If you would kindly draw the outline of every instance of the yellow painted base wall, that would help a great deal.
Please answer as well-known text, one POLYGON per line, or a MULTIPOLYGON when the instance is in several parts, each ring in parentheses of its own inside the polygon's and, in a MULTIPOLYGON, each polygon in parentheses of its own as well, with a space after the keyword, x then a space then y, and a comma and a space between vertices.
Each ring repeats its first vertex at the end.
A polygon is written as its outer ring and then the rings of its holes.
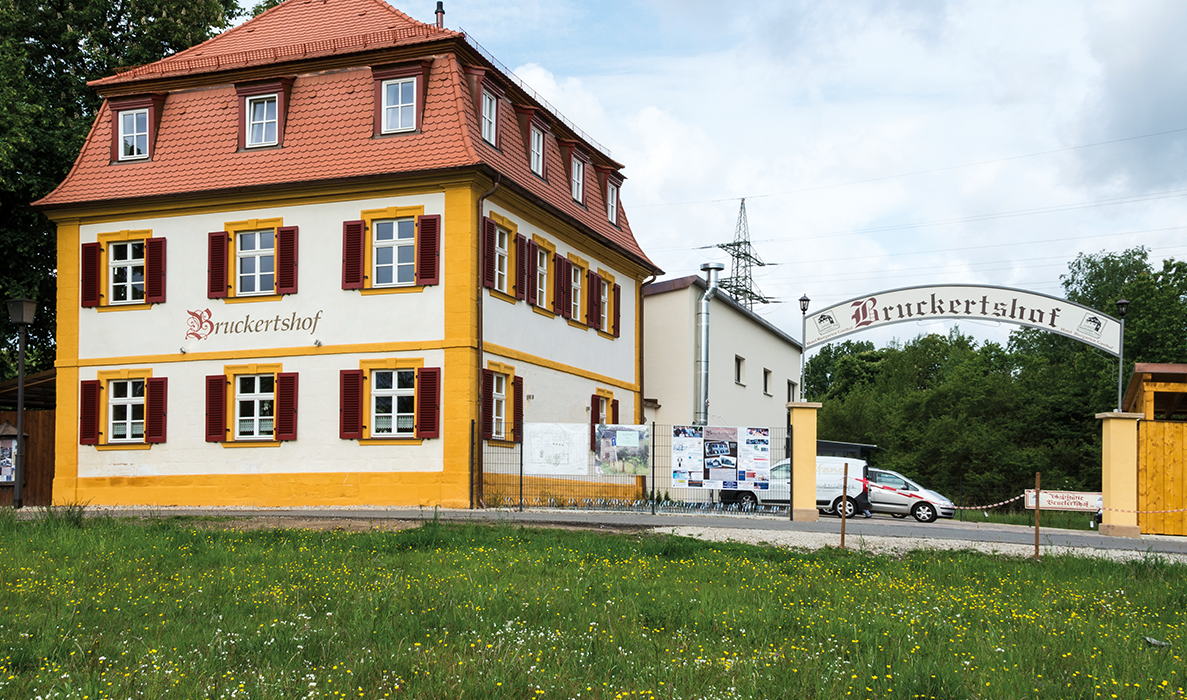
MULTIPOLYGON (((636 477, 632 483, 610 483, 561 479, 533 476, 523 476, 523 493, 525 507, 579 505, 586 499, 635 500, 647 498, 647 494, 644 477, 636 477)), ((497 474, 485 474, 483 478, 485 503, 489 507, 506 507, 509 499, 517 504, 520 497, 520 479, 519 475, 497 474)))
POLYGON ((344 473, 322 474, 291 473, 258 475, 207 475, 160 477, 113 477, 55 481, 55 504, 73 502, 96 505, 215 506, 276 507, 365 505, 388 506, 413 506, 418 505, 469 508, 468 486, 465 475, 445 475, 441 473, 344 473), (73 493, 73 499, 62 496, 73 493))

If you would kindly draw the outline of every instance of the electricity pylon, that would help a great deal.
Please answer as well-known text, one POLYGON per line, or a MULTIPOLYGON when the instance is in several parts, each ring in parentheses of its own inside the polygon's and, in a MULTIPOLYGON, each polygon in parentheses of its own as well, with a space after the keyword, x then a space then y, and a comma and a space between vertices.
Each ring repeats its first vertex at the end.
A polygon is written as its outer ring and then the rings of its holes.
POLYGON ((740 210, 733 242, 716 245, 729 253, 732 259, 730 276, 720 280, 719 286, 737 301, 752 310, 755 303, 770 304, 772 300, 764 296, 754 283, 751 269, 756 266, 761 267, 766 265, 750 243, 748 223, 744 197, 741 201, 740 210))

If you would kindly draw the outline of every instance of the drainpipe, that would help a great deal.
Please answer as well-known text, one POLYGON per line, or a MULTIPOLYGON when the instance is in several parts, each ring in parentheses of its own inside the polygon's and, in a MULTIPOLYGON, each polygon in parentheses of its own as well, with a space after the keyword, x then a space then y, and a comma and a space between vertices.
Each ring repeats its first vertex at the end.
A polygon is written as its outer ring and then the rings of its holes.
MULTIPOLYGON (((480 424, 483 418, 482 411, 484 399, 482 394, 484 361, 484 323, 483 304, 485 296, 483 283, 485 254, 485 237, 483 229, 484 207, 485 200, 499 190, 502 174, 496 173, 492 188, 479 196, 477 200, 478 258, 476 283, 477 297, 476 307, 477 315, 476 347, 477 381, 477 413, 480 424)), ((476 491, 479 505, 485 509, 484 493, 481 479, 484 472, 484 452, 481 447, 482 425, 475 433, 475 440, 478 444, 475 454, 474 471, 470 476, 472 485, 478 478, 476 491)))
POLYGON ((707 425, 709 402, 709 324, 710 302, 718 292, 718 273, 725 268, 723 263, 711 262, 702 264, 700 269, 707 274, 707 288, 700 299, 697 314, 697 353, 695 379, 696 377, 696 403, 693 421, 695 425, 707 425))

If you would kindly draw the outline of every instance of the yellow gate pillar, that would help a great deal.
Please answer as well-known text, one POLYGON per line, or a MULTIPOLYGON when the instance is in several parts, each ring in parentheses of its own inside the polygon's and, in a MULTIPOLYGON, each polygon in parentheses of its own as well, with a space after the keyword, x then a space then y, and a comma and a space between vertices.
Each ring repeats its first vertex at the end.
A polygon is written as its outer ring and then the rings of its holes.
POLYGON ((1127 537, 1139 537, 1141 533, 1136 512, 1118 512, 1123 511, 1136 511, 1138 507, 1138 420, 1145 418, 1144 414, 1112 412, 1097 414, 1096 418, 1102 421, 1102 487, 1104 511, 1100 534, 1127 537))
POLYGON ((816 506, 817 411, 823 404, 812 402, 790 402, 786 404, 789 413, 789 422, 792 432, 791 456, 792 460, 792 517, 793 521, 814 522, 820 519, 816 506))

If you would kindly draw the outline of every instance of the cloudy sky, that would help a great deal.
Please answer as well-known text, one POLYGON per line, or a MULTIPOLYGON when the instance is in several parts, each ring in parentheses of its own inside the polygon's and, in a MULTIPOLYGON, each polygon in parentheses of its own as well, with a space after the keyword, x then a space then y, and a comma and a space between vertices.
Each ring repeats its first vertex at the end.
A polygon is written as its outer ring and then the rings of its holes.
MULTIPOLYGON (((697 273, 702 262, 729 258, 712 245, 733 240, 741 198, 745 197, 751 239, 768 266, 755 271, 762 292, 781 301, 755 310, 799 338, 798 298, 806 292, 816 309, 875 291, 922 284, 981 283, 1061 295, 1060 276, 1077 254, 1147 246, 1153 260, 1187 257, 1187 16, 1187 3, 1176 0, 1070 1, 847 0, 843 2, 674 0, 581 2, 574 0, 446 0, 446 26, 464 30, 626 165, 622 200, 639 243, 670 277, 697 273)), ((864 338, 878 342, 949 330, 953 323, 899 326, 864 338)), ((986 340, 1005 341, 1010 328, 961 321, 961 330, 986 340)), ((396 6, 423 21, 432 21, 435 2, 396 0, 396 6)))

